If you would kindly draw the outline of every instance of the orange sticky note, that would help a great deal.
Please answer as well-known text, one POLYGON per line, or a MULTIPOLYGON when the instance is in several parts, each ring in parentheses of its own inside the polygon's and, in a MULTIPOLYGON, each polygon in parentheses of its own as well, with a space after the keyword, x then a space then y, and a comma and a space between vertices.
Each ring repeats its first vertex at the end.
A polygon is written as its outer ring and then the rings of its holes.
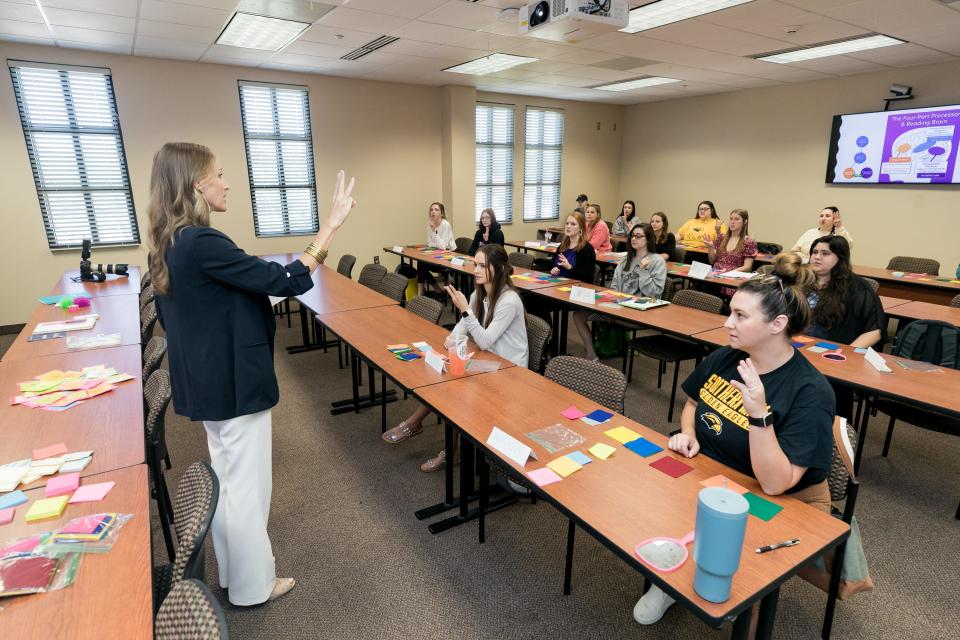
POLYGON ((57 456, 68 453, 68 450, 64 443, 58 443, 39 449, 33 450, 32 454, 33 460, 41 460, 57 456))
POLYGON ((717 475, 699 482, 703 487, 724 487, 729 489, 740 495, 747 494, 749 490, 722 475, 717 475))

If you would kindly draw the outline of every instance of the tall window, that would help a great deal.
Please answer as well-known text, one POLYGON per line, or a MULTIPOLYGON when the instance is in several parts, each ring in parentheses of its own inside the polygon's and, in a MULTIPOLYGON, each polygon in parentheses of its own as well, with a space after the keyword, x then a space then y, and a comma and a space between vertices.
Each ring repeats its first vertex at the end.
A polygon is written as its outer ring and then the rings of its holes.
POLYGON ((138 244, 140 240, 110 70, 12 61, 9 66, 49 247, 55 249, 77 247, 88 237, 97 246, 138 244))
POLYGON ((258 237, 317 233, 318 228, 316 188, 308 92, 306 87, 266 84, 240 81, 239 85, 244 137, 253 207, 255 231, 258 237))
POLYGON ((499 222, 504 223, 512 222, 513 210, 514 113, 512 106, 477 104, 476 109, 476 206, 475 217, 478 222, 483 209, 492 207, 499 222))
POLYGON ((529 221, 559 218, 559 207, 563 129, 563 113, 558 111, 527 107, 526 111, 525 126, 524 210, 522 219, 529 221))

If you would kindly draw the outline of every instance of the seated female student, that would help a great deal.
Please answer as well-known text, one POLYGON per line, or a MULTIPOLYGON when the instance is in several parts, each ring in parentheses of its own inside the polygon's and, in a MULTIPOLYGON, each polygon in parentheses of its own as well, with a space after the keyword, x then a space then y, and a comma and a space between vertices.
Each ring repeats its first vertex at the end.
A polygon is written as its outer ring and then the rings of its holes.
MULTIPOLYGON (((445 349, 452 346, 454 336, 468 335, 480 349, 493 352, 521 367, 526 367, 528 363, 528 344, 523 303, 510 278, 512 270, 505 250, 501 245, 487 244, 479 249, 474 260, 474 272, 476 288, 468 302, 463 293, 448 285, 446 290, 460 314, 460 319, 445 343, 445 349)), ((396 444, 422 432, 422 421, 429 413, 429 409, 421 405, 413 414, 398 425, 383 434, 383 440, 391 444, 396 444)), ((431 472, 443 469, 447 461, 446 451, 441 452, 419 466, 422 471, 431 472)))
POLYGON ((586 235, 589 242, 597 253, 602 252, 608 252, 612 250, 609 228, 602 220, 600 206, 595 204, 588 204, 585 209, 586 235))
MULTIPOLYGON (((827 479, 831 465, 833 443, 834 395, 827 381, 790 342, 791 337, 804 331, 812 315, 805 296, 814 278, 807 269, 776 261, 773 275, 745 282, 731 299, 731 313, 725 324, 731 344, 710 354, 682 384, 688 398, 681 417, 681 432, 669 439, 669 449, 691 458, 701 453, 758 480, 767 495, 788 494, 829 513, 830 497, 827 479)), ((654 624, 675 601, 654 585, 634 606, 633 616, 641 624, 654 624)))
POLYGON ((697 245, 713 243, 719 234, 725 234, 729 231, 717 215, 714 205, 711 201, 701 201, 698 206, 696 216, 683 224, 677 232, 676 240, 681 243, 697 246, 697 245))
POLYGON ((567 277, 592 284, 595 278, 596 254, 592 245, 587 241, 586 222, 583 215, 576 212, 571 212, 565 221, 563 238, 553 258, 553 266, 550 271, 551 275, 567 277))
POLYGON ((655 241, 655 252, 666 261, 674 261, 676 258, 676 239, 673 233, 669 232, 669 223, 666 214, 662 212, 656 212, 651 215, 650 224, 653 230, 655 241))
MULTIPOLYGON (((428 220, 426 246, 434 248, 453 251, 457 248, 452 228, 445 215, 445 206, 439 202, 432 202, 428 212, 428 220)), ((422 296, 425 283, 432 277, 431 273, 440 273, 441 269, 432 266, 420 260, 417 265, 418 283, 418 293, 422 296)))
MULTIPOLYGON (((730 221, 728 234, 720 233, 714 242, 707 245, 709 261, 713 266, 714 270, 719 272, 736 271, 750 272, 757 252, 756 242, 748 234, 749 213, 744 209, 734 209, 730 214, 730 221)), ((715 225, 718 229, 720 225, 719 219, 715 225)))
POLYGON ((631 228, 638 222, 635 211, 635 203, 631 200, 625 200, 620 213, 615 220, 613 226, 613 235, 626 236, 631 228))
POLYGON ((837 235, 846 239, 849 245, 853 244, 852 238, 847 230, 842 224, 839 209, 833 205, 820 210, 818 227, 805 231, 790 250, 801 254, 805 262, 809 259, 810 251, 810 246, 814 240, 827 235, 837 235))
MULTIPOLYGON (((654 244, 653 230, 648 223, 638 223, 630 230, 629 243, 625 260, 618 264, 614 272, 611 286, 614 290, 634 296, 658 298, 662 295, 666 279, 666 264, 660 256, 652 251, 654 244)), ((577 311, 573 313, 574 322, 586 350, 586 358, 595 361, 599 360, 594 349, 591 329, 588 323, 589 311, 577 311)))
POLYGON ((479 248, 488 244, 496 244, 503 246, 505 241, 503 233, 492 208, 486 208, 481 213, 477 231, 469 250, 469 255, 474 256, 479 248))

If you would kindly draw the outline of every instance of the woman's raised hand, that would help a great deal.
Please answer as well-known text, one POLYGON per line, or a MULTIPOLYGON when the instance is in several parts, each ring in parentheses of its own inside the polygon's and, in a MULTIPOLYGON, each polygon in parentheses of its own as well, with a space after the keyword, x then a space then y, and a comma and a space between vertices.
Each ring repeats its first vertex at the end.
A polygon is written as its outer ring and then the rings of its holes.
POLYGON ((355 183, 355 178, 351 178, 348 185, 345 186, 345 172, 341 169, 337 175, 335 190, 332 198, 330 214, 326 223, 331 227, 338 230, 348 216, 352 208, 356 206, 356 202, 351 194, 355 183))

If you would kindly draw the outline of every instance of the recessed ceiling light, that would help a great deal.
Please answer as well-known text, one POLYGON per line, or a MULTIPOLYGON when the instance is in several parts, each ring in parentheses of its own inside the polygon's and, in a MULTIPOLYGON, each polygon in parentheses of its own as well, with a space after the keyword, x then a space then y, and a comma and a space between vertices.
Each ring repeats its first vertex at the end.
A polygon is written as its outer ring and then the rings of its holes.
POLYGON ((443 71, 466 74, 477 75, 483 75, 502 71, 517 66, 534 62, 539 60, 539 58, 519 56, 499 53, 495 53, 490 55, 480 58, 458 65, 443 69, 443 71))
POLYGON ((312 25, 307 23, 251 14, 236 12, 221 33, 216 42, 218 44, 246 48, 263 50, 278 51, 297 37, 312 25))
POLYGON ((681 80, 664 77, 647 77, 638 79, 608 84, 592 87, 594 89, 610 91, 626 91, 660 85, 679 82, 681 80))
POLYGON ((904 41, 884 35, 872 35, 830 43, 758 56, 754 56, 758 60, 783 64, 852 53, 862 51, 896 45, 905 43, 904 41))
POLYGON ((630 11, 628 25, 619 31, 630 33, 634 33, 662 26, 694 17, 711 13, 749 2, 754 0, 659 0, 634 9, 630 11))

